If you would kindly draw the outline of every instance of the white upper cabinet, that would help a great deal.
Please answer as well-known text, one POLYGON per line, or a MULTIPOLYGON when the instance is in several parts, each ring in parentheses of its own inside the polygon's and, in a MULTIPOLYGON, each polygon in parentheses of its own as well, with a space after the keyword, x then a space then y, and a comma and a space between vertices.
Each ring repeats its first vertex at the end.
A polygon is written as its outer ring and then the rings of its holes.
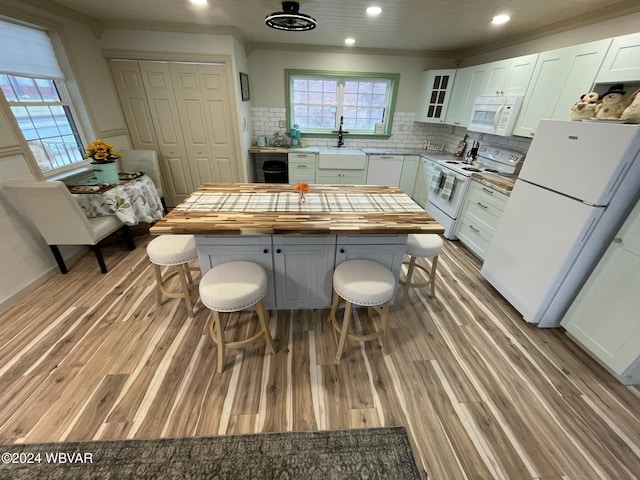
POLYGON ((456 126, 467 127, 475 98, 481 95, 485 88, 489 71, 486 64, 462 68, 457 71, 451 96, 446 115, 445 123, 456 126))
POLYGON ((596 78, 596 83, 615 82, 625 82, 638 81, 640 78, 640 33, 637 33, 614 38, 596 78))
POLYGON ((434 123, 444 123, 445 118, 453 86, 456 73, 456 69, 448 69, 444 70, 431 70, 423 72, 422 82, 415 119, 416 121, 434 123))
POLYGON ((529 55, 493 62, 485 65, 488 71, 485 81, 484 86, 481 90, 480 96, 499 96, 524 95, 528 87, 535 65, 538 54, 529 55))
POLYGON ((524 101, 522 109, 516 123, 513 134, 526 137, 534 137, 540 119, 547 119, 570 120, 571 106, 578 100, 581 95, 590 91, 595 77, 602 63, 612 39, 608 39, 589 43, 540 53, 524 101))

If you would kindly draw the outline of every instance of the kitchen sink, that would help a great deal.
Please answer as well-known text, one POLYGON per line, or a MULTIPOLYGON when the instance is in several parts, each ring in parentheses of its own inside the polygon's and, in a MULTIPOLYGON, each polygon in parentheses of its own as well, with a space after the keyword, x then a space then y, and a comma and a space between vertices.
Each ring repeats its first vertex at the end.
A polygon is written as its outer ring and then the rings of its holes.
POLYGON ((324 148, 319 150, 318 161, 318 169, 352 169, 357 170, 364 169, 366 165, 366 155, 362 150, 356 149, 332 148, 324 148))

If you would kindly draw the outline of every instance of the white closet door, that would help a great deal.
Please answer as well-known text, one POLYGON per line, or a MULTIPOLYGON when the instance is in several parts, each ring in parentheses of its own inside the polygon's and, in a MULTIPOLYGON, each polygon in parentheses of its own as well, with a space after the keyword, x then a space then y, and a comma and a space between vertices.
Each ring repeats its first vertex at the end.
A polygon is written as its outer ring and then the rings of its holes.
POLYGON ((196 185, 209 182, 240 182, 238 166, 233 116, 227 79, 227 68, 225 64, 209 64, 171 63, 170 67, 187 151, 193 180, 196 185))
POLYGON ((162 62, 140 61, 139 63, 146 94, 158 141, 159 152, 169 177, 172 189, 170 190, 172 203, 174 206, 195 190, 195 186, 192 179, 184 137, 168 63, 162 62))

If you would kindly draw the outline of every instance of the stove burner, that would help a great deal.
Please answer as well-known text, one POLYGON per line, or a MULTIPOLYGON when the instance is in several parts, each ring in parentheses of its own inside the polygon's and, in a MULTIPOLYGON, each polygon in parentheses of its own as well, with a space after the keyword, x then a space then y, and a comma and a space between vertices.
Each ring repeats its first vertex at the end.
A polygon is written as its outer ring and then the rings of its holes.
POLYGON ((480 172, 481 170, 477 168, 471 167, 462 167, 462 170, 474 172, 480 172))
POLYGON ((455 164, 459 164, 463 162, 459 161, 447 161, 444 163, 455 164))
POLYGON ((499 173, 499 171, 495 169, 488 168, 481 170, 484 172, 495 173, 499 173))

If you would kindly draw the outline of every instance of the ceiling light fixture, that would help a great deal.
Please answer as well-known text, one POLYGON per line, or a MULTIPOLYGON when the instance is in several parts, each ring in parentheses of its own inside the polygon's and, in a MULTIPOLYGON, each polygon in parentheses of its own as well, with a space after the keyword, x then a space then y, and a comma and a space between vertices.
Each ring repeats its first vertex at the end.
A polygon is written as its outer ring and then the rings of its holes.
POLYGON ((346 45, 354 45, 355 43, 355 39, 353 38, 346 38, 344 42, 345 42, 346 45))
POLYGON ((190 0, 192 4, 199 5, 206 5, 208 2, 208 0, 190 0))
POLYGON ((380 15, 382 11, 382 10, 380 7, 376 6, 370 6, 372 7, 368 7, 366 10, 367 15, 374 16, 380 15))
POLYGON ((508 15, 504 14, 500 14, 493 17, 491 23, 498 25, 503 24, 509 21, 512 18, 508 15))
POLYGON ((315 19, 307 15, 299 13, 299 3, 291 1, 282 1, 282 12, 275 12, 269 15, 265 19, 266 25, 275 29, 287 31, 305 31, 314 29, 317 23, 315 19))

